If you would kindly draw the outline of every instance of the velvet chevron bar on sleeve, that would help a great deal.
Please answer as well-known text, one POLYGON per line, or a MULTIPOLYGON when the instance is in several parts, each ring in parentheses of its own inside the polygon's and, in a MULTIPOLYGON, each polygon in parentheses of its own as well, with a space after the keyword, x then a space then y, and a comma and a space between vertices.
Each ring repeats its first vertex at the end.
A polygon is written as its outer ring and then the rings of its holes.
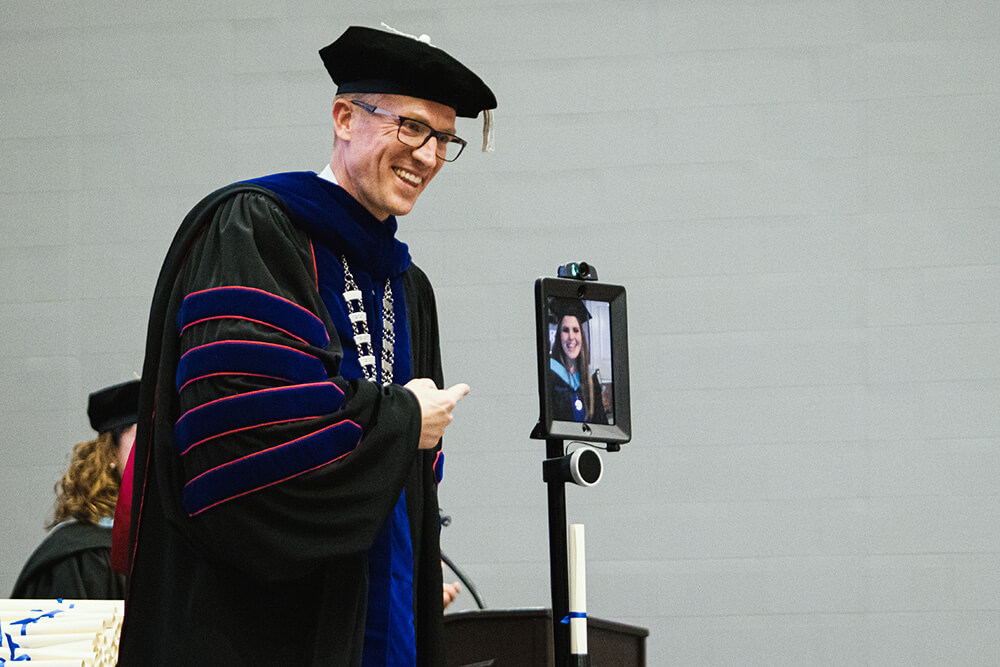
POLYGON ((323 381, 327 376, 325 369, 319 358, 297 349, 277 344, 252 341, 224 340, 193 347, 181 356, 177 370, 176 385, 179 392, 192 382, 209 377, 224 375, 244 375, 281 380, 291 383, 301 383, 323 381))
POLYGON ((362 428, 348 419, 289 442, 245 456, 207 471, 191 480, 184 486, 183 503, 190 516, 194 516, 214 506, 301 475, 333 462, 351 452, 358 444, 362 435, 362 428))
POLYGON ((178 451, 182 456, 195 447, 215 438, 245 430, 294 421, 311 419, 335 413, 341 408, 344 398, 343 392, 332 381, 259 390, 214 400, 191 409, 184 413, 176 423, 175 440, 178 451))
POLYGON ((240 286, 228 286, 211 288, 188 294, 184 299, 178 315, 178 329, 182 334, 187 327, 210 320, 225 318, 246 319, 282 332, 302 342, 324 349, 329 342, 329 335, 323 323, 316 315, 299 305, 284 298, 259 289, 240 286))

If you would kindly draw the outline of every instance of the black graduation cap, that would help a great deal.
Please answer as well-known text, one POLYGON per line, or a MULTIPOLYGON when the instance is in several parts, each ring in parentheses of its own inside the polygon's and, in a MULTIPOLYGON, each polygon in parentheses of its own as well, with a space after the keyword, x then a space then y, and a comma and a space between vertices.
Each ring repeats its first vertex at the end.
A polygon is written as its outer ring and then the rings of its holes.
MULTIPOLYGON (((400 33, 352 25, 336 41, 321 49, 319 53, 329 74, 338 87, 337 93, 374 93, 406 95, 440 103, 453 108, 459 117, 476 118, 481 111, 486 111, 485 125, 490 126, 492 122, 490 110, 496 108, 498 102, 492 91, 475 73, 443 50, 432 45, 424 34, 418 38, 400 33)), ((484 126, 484 139, 490 128, 484 126)))
POLYGON ((140 380, 134 380, 110 386, 89 394, 87 411, 91 426, 99 433, 105 433, 120 427, 136 423, 137 419, 140 380))
POLYGON ((591 315, 581 300, 568 297, 551 297, 549 303, 549 309, 552 319, 557 327, 561 322, 564 316, 571 315, 577 317, 581 326, 591 318, 591 315))

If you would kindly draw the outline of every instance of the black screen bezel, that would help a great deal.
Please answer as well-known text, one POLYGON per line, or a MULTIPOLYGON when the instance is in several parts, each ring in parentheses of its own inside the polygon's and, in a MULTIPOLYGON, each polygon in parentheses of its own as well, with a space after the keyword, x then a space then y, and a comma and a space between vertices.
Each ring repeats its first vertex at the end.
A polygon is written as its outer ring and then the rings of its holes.
POLYGON ((589 442, 621 444, 631 440, 630 400, 628 370, 628 345, 626 293, 624 286, 588 281, 548 277, 535 280, 536 340, 538 371, 539 421, 531 437, 538 439, 558 438, 589 442), (608 425, 556 420, 551 416, 553 411, 548 399, 550 387, 548 387, 549 345, 548 301, 553 297, 605 302, 609 304, 612 362, 612 398, 616 424, 608 425))

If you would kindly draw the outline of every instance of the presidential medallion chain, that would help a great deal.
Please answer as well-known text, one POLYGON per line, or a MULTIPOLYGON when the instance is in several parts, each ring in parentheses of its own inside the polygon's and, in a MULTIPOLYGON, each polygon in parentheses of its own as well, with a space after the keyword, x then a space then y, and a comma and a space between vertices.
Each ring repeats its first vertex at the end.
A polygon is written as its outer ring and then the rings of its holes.
MULTIPOLYGON (((361 292, 357 285, 351 272, 345 256, 341 255, 341 260, 344 271, 344 298, 360 363, 365 379, 374 382, 379 382, 375 355, 361 292)), ((394 346, 395 342, 394 325, 394 303, 390 280, 386 278, 382 301, 383 340, 381 354, 381 370, 382 384, 386 386, 393 382, 394 346)))

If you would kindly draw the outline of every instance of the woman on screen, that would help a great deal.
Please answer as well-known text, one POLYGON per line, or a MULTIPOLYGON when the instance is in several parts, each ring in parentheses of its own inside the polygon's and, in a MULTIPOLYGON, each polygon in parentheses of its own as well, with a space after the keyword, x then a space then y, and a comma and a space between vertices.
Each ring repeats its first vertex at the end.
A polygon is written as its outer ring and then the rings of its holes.
POLYGON ((574 299, 552 298, 549 311, 556 317, 557 331, 551 347, 548 384, 550 391, 549 399, 554 420, 606 424, 607 420, 601 396, 601 387, 595 375, 590 373, 590 358, 587 326, 590 315, 583 303, 574 299))

